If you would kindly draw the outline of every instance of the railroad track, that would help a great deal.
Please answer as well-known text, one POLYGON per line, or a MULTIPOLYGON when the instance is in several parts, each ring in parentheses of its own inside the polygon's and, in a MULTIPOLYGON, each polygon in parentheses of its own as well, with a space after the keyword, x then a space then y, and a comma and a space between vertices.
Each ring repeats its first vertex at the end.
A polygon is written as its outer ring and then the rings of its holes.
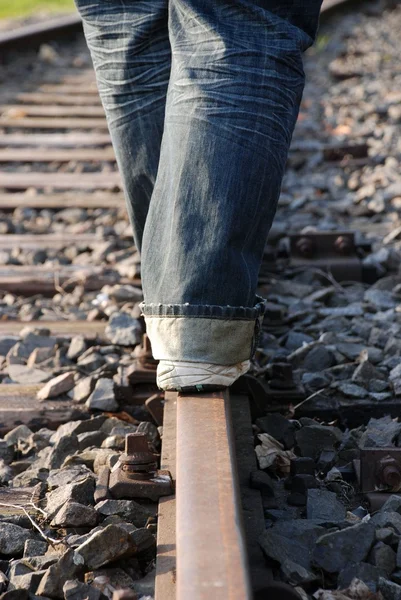
MULTIPOLYGON (((0 234, 0 252, 45 250, 50 253, 64 250, 69 245, 83 249, 78 254, 96 254, 99 247, 109 248, 116 257, 104 266, 104 254, 99 252, 97 262, 49 261, 44 264, 6 264, 0 267, 0 290, 28 300, 30 296, 51 297, 73 293, 76 288, 94 296, 106 285, 140 285, 140 274, 133 261, 122 269, 119 258, 126 253, 135 254, 128 230, 121 227, 125 203, 103 112, 96 90, 94 76, 89 66, 73 67, 57 64, 57 58, 54 66, 49 68, 44 81, 31 81, 11 99, 0 101, 0 162, 4 167, 0 173, 0 209, 5 215, 22 208, 45 216, 42 226, 0 234), (81 225, 48 231, 45 212, 68 209, 85 210, 89 216, 113 207, 118 232, 87 230, 81 225)), ((251 432, 251 411, 247 397, 252 396, 252 412, 261 410, 257 389, 248 387, 229 393, 199 395, 195 397, 167 394, 164 400, 163 435, 160 470, 170 472, 175 493, 160 498, 158 512, 156 579, 156 600, 184 600, 265 598, 283 600, 301 597, 290 587, 273 580, 272 569, 267 568, 258 540, 265 523, 260 490, 249 488, 249 473, 257 468, 251 432)), ((51 426, 89 415, 65 398, 40 405, 36 396, 42 384, 15 384, 11 387, 0 383, 0 422, 3 433, 22 422, 34 427, 36 421, 51 426), (13 405, 5 408, 12 388, 13 405)), ((104 344, 106 321, 73 320, 61 311, 61 318, 46 319, 44 314, 27 322, 13 318, 0 321, 0 336, 17 336, 26 324, 34 330, 49 329, 51 336, 66 340, 82 334, 93 344, 104 344)), ((22 38, 37 46, 61 32, 79 31, 79 20, 72 18, 44 29, 38 28, 0 36, 0 45, 10 51, 22 38)), ((347 156, 349 167, 366 158, 366 147, 336 144, 334 159, 332 146, 320 147, 329 162, 347 156)), ((296 255, 292 249, 293 268, 304 268, 310 257, 301 247, 306 243, 327 245, 327 236, 317 237, 306 233, 296 255)), ((133 390, 145 385, 132 404, 149 395, 146 386, 154 384, 154 370, 141 366, 133 390), (149 379, 141 379, 145 370, 149 379)), ((318 268, 340 264, 343 273, 349 273, 350 255, 332 257, 331 250, 318 268)), ((300 390, 290 387, 269 389, 267 398, 299 398, 300 390)), ((323 11, 330 12, 347 2, 326 0, 323 11)), ((351 239, 354 274, 360 270, 359 259, 351 239)), ((282 326, 279 315, 273 315, 271 328, 282 326)), ((115 593, 114 598, 130 598, 129 594, 115 593)), ((130 385, 120 382, 125 395, 130 385)), ((96 318, 104 318, 100 311, 96 318)))

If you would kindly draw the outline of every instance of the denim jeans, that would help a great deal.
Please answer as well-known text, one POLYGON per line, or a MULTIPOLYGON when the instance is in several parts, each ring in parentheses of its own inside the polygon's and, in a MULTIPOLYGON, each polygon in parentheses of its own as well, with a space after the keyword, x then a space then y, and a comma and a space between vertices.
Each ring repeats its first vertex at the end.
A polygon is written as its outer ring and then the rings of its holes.
POLYGON ((76 0, 82 19, 122 179, 136 245, 141 254, 144 301, 142 306, 155 358, 231 364, 250 359, 265 302, 255 295, 259 270, 267 235, 274 216, 291 138, 297 117, 304 84, 302 52, 311 45, 316 34, 321 0, 76 0))

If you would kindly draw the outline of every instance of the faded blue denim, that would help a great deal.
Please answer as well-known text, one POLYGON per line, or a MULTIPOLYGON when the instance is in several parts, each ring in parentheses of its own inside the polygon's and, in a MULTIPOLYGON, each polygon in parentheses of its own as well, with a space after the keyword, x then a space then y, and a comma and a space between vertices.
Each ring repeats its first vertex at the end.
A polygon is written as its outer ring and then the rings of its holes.
POLYGON ((242 347, 243 351, 236 362, 249 358, 254 340, 254 326, 260 322, 264 304, 255 297, 258 274, 267 235, 274 216, 291 138, 297 117, 304 84, 302 53, 311 45, 316 34, 321 0, 202 0, 76 0, 95 67, 98 85, 123 181, 135 242, 141 253, 144 300, 143 308, 155 357, 231 364, 234 354, 228 349, 242 347), (231 335, 223 324, 209 321, 230 321, 231 335), (201 345, 197 341, 201 335, 205 339, 201 345))

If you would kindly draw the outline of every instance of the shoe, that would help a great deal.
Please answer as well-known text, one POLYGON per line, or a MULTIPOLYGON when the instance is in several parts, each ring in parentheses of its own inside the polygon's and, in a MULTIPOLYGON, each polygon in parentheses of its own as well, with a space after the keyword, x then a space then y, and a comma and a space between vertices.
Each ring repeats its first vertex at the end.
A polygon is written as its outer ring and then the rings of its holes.
POLYGON ((250 366, 250 360, 244 361, 234 365, 221 365, 188 361, 180 361, 160 360, 157 370, 157 384, 159 388, 166 391, 191 392, 206 392, 224 389, 232 384, 242 375, 247 372, 250 366))

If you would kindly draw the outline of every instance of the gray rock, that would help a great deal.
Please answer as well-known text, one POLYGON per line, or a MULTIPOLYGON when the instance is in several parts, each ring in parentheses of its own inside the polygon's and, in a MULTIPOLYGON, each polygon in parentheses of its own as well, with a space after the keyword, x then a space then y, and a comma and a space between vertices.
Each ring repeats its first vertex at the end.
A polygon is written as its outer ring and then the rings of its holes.
MULTIPOLYGON (((1 484, 5 484, 11 482, 13 478, 14 474, 13 469, 7 465, 5 461, 1 458, 0 459, 0 482, 1 484)), ((14 467, 15 463, 13 463, 14 467)))
POLYGON ((74 372, 70 371, 62 374, 54 378, 47 382, 45 386, 37 393, 37 398, 40 400, 44 400, 57 397, 64 394, 72 389, 75 385, 74 372))
POLYGON ((353 398, 358 398, 356 399, 367 397, 368 393, 366 389, 358 385, 352 383, 342 382, 338 384, 337 389, 342 392, 345 396, 353 398))
MULTIPOLYGON (((93 579, 93 584, 103 590, 106 595, 109 587, 115 590, 121 590, 128 589, 132 592, 135 579, 139 579, 143 576, 138 567, 134 567, 135 559, 131 558, 120 559, 119 564, 124 565, 124 569, 119 567, 107 567, 91 571, 91 576, 93 579), (129 574, 127 573, 133 573, 134 579, 129 574)), ((140 600, 149 600, 149 596, 144 597, 141 593, 140 600)))
MULTIPOLYGON (((289 559, 309 571, 311 567, 311 560, 314 544, 319 534, 319 530, 324 532, 324 528, 318 528, 312 539, 308 536, 304 539, 297 538, 293 539, 282 534, 280 530, 275 531, 274 527, 263 533, 259 540, 259 542, 266 556, 280 563, 281 566, 286 564, 289 559)), ((293 521, 283 521, 291 525, 293 521)))
POLYGON ((76 483, 72 483, 56 489, 48 494, 46 498, 47 499, 46 512, 49 519, 52 519, 64 504, 68 501, 72 501, 87 505, 94 503, 94 492, 95 484, 92 477, 88 477, 81 481, 76 483))
POLYGON ((102 442, 107 438, 107 434, 99 430, 100 431, 87 432, 79 434, 78 437, 79 450, 81 451, 92 446, 101 448, 102 442))
POLYGON ((391 576, 391 581, 399 585, 401 585, 401 570, 399 569, 393 572, 391 576))
POLYGON ((296 439, 296 444, 304 457, 317 458, 323 449, 331 449, 341 440, 341 432, 333 427, 316 424, 302 427, 295 435, 296 439))
POLYGON ((364 300, 375 306, 377 310, 385 310, 393 308, 396 306, 396 302, 392 296, 391 292, 375 289, 371 288, 366 291, 364 295, 364 300))
POLYGON ((32 571, 26 574, 17 576, 10 578, 10 582, 8 587, 8 591, 15 590, 26 590, 33 593, 37 590, 39 584, 46 571, 42 570, 40 571, 32 571))
POLYGON ((303 368, 308 371, 313 372, 319 372, 331 367, 336 364, 335 358, 333 353, 322 345, 317 345, 310 350, 306 356, 303 362, 303 368))
POLYGON ((109 297, 116 301, 117 303, 130 302, 134 303, 139 302, 143 299, 143 293, 140 288, 129 285, 115 285, 107 291, 109 297))
POLYGON ((8 356, 13 356, 27 360, 33 351, 37 348, 54 348, 57 343, 56 337, 37 335, 33 332, 29 332, 24 338, 22 342, 20 342, 13 347, 8 356))
POLYGON ((83 336, 79 335, 73 337, 70 344, 67 354, 67 357, 71 360, 75 360, 87 350, 87 342, 83 336))
POLYGON ((397 534, 401 534, 401 515, 395 512, 384 512, 380 511, 373 516, 369 521, 377 528, 392 528, 397 534))
POLYGON ((130 535, 137 549, 137 554, 138 556, 145 553, 156 551, 156 540, 154 536, 149 529, 145 528, 136 528, 130 523, 123 523, 119 524, 126 529, 130 535))
POLYGON ((384 504, 380 510, 380 512, 386 513, 387 512, 395 512, 401 514, 401 496, 398 496, 394 494, 395 495, 390 495, 388 499, 384 504))
POLYGON ((30 539, 32 535, 29 531, 17 525, 6 523, 0 523, 0 554, 16 556, 17 555, 22 554, 26 540, 30 539))
POLYGON ((346 508, 342 503, 338 501, 335 493, 326 490, 318 489, 309 489, 307 492, 307 519, 319 519, 323 521, 327 520, 329 522, 342 521, 346 516, 346 508))
POLYGON ((401 586, 383 577, 379 577, 378 589, 382 595, 384 600, 401 600, 401 586))
POLYGON ((64 462, 67 457, 77 452, 79 448, 78 439, 76 435, 70 434, 71 435, 66 435, 60 438, 56 444, 51 449, 48 458, 46 462, 46 467, 49 469, 53 469, 60 468, 64 462))
POLYGON ((377 541, 379 542, 381 541, 388 545, 393 545, 398 543, 399 539, 399 535, 397 535, 391 527, 382 527, 384 528, 380 528, 376 529, 375 536, 377 541))
POLYGON ((31 437, 33 432, 25 425, 19 425, 4 435, 4 439, 10 444, 17 445, 21 441, 28 442, 31 437))
MULTIPOLYGON (((362 361, 355 370, 352 377, 353 382, 362 384, 363 385, 369 385, 371 380, 385 380, 384 374, 367 360, 362 361)), ((376 391, 381 391, 380 389, 376 391)))
POLYGON ((0 440, 0 459, 4 461, 4 463, 9 464, 13 461, 14 457, 14 445, 9 442, 5 440, 0 440))
POLYGON ((27 362, 27 367, 34 367, 41 364, 46 362, 46 365, 42 366, 48 366, 48 361, 56 356, 56 348, 55 347, 51 348, 36 348, 30 355, 27 362))
MULTIPOLYGON (((148 421, 141 421, 136 428, 136 432, 145 434, 151 444, 155 445, 160 441, 160 437, 158 428, 152 423, 148 421)), ((136 427, 129 424, 126 425, 126 433, 130 433, 129 428, 136 427)), ((113 435, 113 429, 111 433, 113 435)))
POLYGON ((6 590, 8 583, 8 579, 5 574, 1 571, 0 572, 0 593, 6 592, 4 591, 6 590))
MULTIPOLYGON (((398 544, 396 558, 396 565, 399 569, 401 566, 401 540, 398 544)), ((399 533, 398 531, 397 533, 399 533)))
POLYGON ((104 432, 108 437, 113 436, 121 436, 125 438, 126 435, 130 433, 134 433, 138 432, 138 426, 136 425, 129 424, 126 424, 122 425, 113 427, 109 433, 104 432))
POLYGON ((374 540, 374 526, 369 522, 355 525, 346 529, 323 535, 317 540, 313 555, 313 562, 318 567, 329 573, 335 573, 340 571, 351 563, 358 563, 364 561, 369 552, 374 540))
POLYGON ((84 402, 91 394, 95 387, 96 381, 94 377, 89 376, 81 380, 77 384, 69 395, 72 398, 74 402, 84 402))
POLYGON ((139 596, 145 600, 148 598, 153 598, 155 593, 155 577, 156 573, 155 569, 154 569, 142 578, 134 581, 132 587, 139 596))
MULTIPOLYGON (((29 594, 28 590, 18 589, 20 590, 13 590, 7 591, 1 595, 1 600, 26 600, 31 599, 33 600, 33 596, 29 594)), ((35 596, 34 600, 36 600, 35 596)))
POLYGON ((119 406, 115 398, 114 383, 111 379, 100 378, 97 382, 94 390, 86 402, 86 406, 90 409, 96 409, 106 411, 114 411, 118 410, 119 406))
POLYGON ((390 415, 378 419, 370 418, 366 431, 362 435, 359 444, 359 448, 378 447, 387 447, 393 445, 393 442, 401 431, 401 423, 393 421, 390 415))
POLYGON ((80 465, 76 465, 69 468, 58 469, 50 471, 47 481, 48 488, 51 490, 61 486, 65 486, 72 483, 77 483, 83 481, 89 477, 92 477, 94 480, 94 475, 91 470, 81 464, 80 465))
POLYGON ((66 581, 69 580, 82 577, 84 572, 84 562, 82 557, 76 553, 73 549, 68 549, 55 564, 51 565, 42 578, 36 592, 37 596, 43 596, 58 599, 64 599, 63 588, 66 581))
POLYGON ((8 574, 9 578, 14 578, 14 577, 31 573, 33 569, 31 565, 27 564, 27 562, 20 559, 10 559, 9 564, 8 574))
POLYGON ((64 437, 74 434, 74 435, 78 435, 76 433, 77 425, 82 421, 70 421, 59 426, 56 432, 52 432, 50 439, 50 444, 55 445, 64 437))
POLYGON ((382 350, 378 348, 369 346, 365 349, 363 357, 363 360, 367 360, 371 362, 372 364, 377 365, 377 364, 382 362, 384 358, 384 354, 382 350))
POLYGON ((377 567, 382 570, 382 574, 389 577, 391 573, 395 570, 396 566, 396 554, 393 549, 389 546, 382 542, 379 542, 374 545, 369 555, 369 562, 377 567))
POLYGON ((67 580, 63 586, 64 600, 106 600, 107 597, 98 589, 88 584, 81 582, 77 580, 67 580))
POLYGON ((339 589, 345 589, 349 587, 354 578, 364 582, 372 592, 377 592, 379 577, 385 575, 377 566, 364 562, 358 564, 352 563, 346 566, 339 574, 337 584, 339 589))
POLYGON ((370 392, 375 393, 379 393, 384 392, 384 391, 389 389, 389 384, 387 381, 375 379, 373 379, 368 382, 367 387, 370 392))
POLYGON ((148 519, 152 514, 147 507, 132 500, 114 500, 108 499, 100 502, 95 505, 95 509, 99 512, 98 513, 105 516, 116 515, 120 516, 126 520, 132 522, 137 527, 144 527, 148 519))
POLYGON ((361 302, 355 302, 345 306, 324 308, 319 309, 318 314, 323 317, 327 316, 334 317, 355 317, 362 316, 364 313, 361 302))
POLYGON ((63 463, 63 467, 68 468, 80 465, 84 465, 93 471, 93 463, 99 449, 94 449, 87 449, 82 451, 67 458, 63 463))
POLYGON ((94 473, 98 474, 100 469, 105 466, 109 467, 110 469, 119 461, 120 454, 111 449, 101 449, 96 452, 96 456, 94 460, 93 469, 94 473))
POLYGON ((23 554, 24 557, 29 557, 43 555, 45 554, 48 548, 47 542, 43 540, 27 539, 24 545, 24 549, 23 554))
POLYGON ((280 571, 284 580, 287 583, 294 586, 299 585, 306 584, 315 581, 320 578, 317 575, 291 560, 289 559, 282 563, 280 571))
POLYGON ((87 373, 95 371, 100 368, 105 364, 105 359, 100 353, 90 349, 89 355, 85 353, 79 357, 77 363, 80 368, 84 369, 87 373))
POLYGON ((75 550, 75 554, 77 554, 83 558, 85 564, 88 569, 95 569, 114 561, 124 556, 131 556, 135 554, 137 549, 128 532, 122 527, 115 525, 109 525, 101 530, 96 532, 86 541, 75 550))
POLYGON ((110 418, 106 418, 100 429, 109 435, 110 435, 111 431, 116 427, 120 428, 121 427, 127 427, 129 428, 133 426, 129 423, 126 423, 120 419, 119 419, 115 417, 108 417, 110 418))
MULTIPOLYGON (((401 362, 400 362, 393 368, 392 368, 389 374, 389 380, 393 382, 394 381, 399 380, 401 377, 401 362)), ((400 359, 397 359, 397 363, 399 360, 400 359)))
POLYGON ((123 451, 125 447, 125 436, 121 434, 117 435, 111 435, 105 438, 101 445, 102 448, 107 449, 112 449, 119 450, 123 451))
POLYGON ((40 555, 22 559, 28 566, 35 570, 41 570, 49 568, 53 564, 55 564, 60 557, 60 554, 56 554, 53 550, 45 555, 40 555))
POLYGON ((397 337, 389 335, 391 336, 388 339, 384 348, 384 353, 385 355, 389 355, 393 358, 395 359, 399 357, 401 353, 401 340, 397 337))
POLYGON ((393 395, 391 392, 385 392, 381 393, 370 393, 370 397, 373 401, 382 402, 392 399, 393 395))
POLYGON ((286 449, 293 447, 295 442, 295 425, 279 413, 272 413, 264 417, 258 418, 256 421, 256 425, 260 428, 262 432, 267 433, 283 444, 286 449))
POLYGON ((296 331, 290 331, 288 335, 285 343, 285 347, 291 351, 295 350, 300 347, 305 343, 310 343, 314 341, 312 337, 304 333, 296 331))
POLYGON ((331 382, 331 378, 327 375, 322 373, 313 373, 307 372, 302 375, 302 383, 306 388, 308 392, 312 393, 318 390, 323 389, 329 386, 331 382))
POLYGON ((57 431, 54 434, 52 431, 51 442, 52 444, 56 444, 63 436, 73 434, 77 435, 88 432, 93 431, 98 431, 102 426, 107 419, 104 415, 99 415, 90 419, 74 421, 66 423, 58 427, 57 431))
POLYGON ((40 466, 35 465, 25 471, 14 477, 13 482, 13 488, 24 487, 32 487, 38 484, 38 483, 45 482, 47 478, 48 470, 40 466))
POLYGON ((0 336, 0 356, 6 356, 13 347, 20 341, 20 337, 18 336, 0 336))
POLYGON ((43 383, 47 381, 51 378, 51 374, 43 370, 32 368, 22 364, 10 364, 8 367, 8 373, 10 378, 16 383, 25 384, 29 385, 43 383))
POLYGON ((98 518, 98 514, 92 506, 88 506, 72 501, 67 501, 57 513, 51 522, 51 526, 56 527, 92 527, 96 525, 98 518))
POLYGON ((364 351, 366 347, 364 344, 351 342, 341 342, 336 345, 337 350, 346 357, 349 361, 355 361, 358 357, 362 351, 364 351))
POLYGON ((142 326, 139 320, 132 318, 129 314, 121 312, 114 312, 111 316, 108 324, 106 328, 105 333, 109 340, 114 344, 126 346, 134 346, 142 342, 142 326))

